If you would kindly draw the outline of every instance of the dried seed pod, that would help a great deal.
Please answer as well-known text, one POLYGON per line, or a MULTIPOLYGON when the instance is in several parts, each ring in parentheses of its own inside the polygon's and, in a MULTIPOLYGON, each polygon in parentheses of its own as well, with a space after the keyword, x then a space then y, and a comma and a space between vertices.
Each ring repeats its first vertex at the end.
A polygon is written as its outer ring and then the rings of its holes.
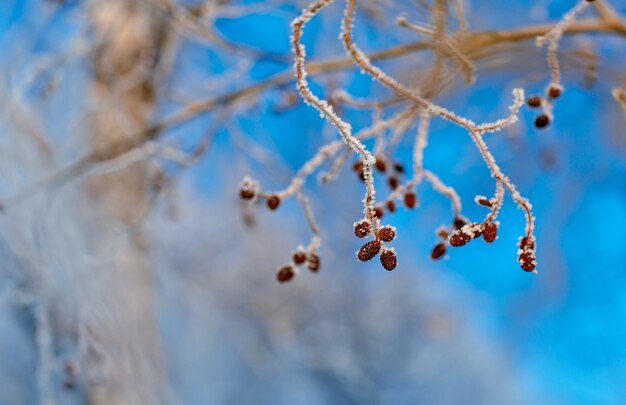
POLYGON ((381 252, 380 257, 380 261, 382 265, 387 271, 391 271, 395 269, 397 265, 397 258, 394 250, 392 249, 385 249, 381 252))
POLYGON ((542 99, 541 96, 536 95, 529 97, 527 100, 527 105, 532 108, 536 108, 541 106, 542 99))
POLYGON ((521 267, 524 271, 531 272, 535 270, 536 266, 536 260, 533 254, 529 252, 525 252, 521 254, 520 254, 518 258, 518 261, 521 267))
POLYGON ((386 203, 386 207, 389 212, 391 213, 395 212, 396 208, 396 205, 394 201, 392 200, 388 200, 386 203))
POLYGON ((492 222, 488 222, 484 224, 483 234, 482 235, 485 242, 490 243, 494 241, 497 237, 497 224, 492 222))
POLYGON ((369 261, 380 252, 381 245, 379 241, 373 240, 375 241, 370 241, 364 244, 360 249, 357 254, 358 259, 362 261, 369 261))
POLYGON ((441 242, 436 244, 432 250, 431 255, 432 260, 436 260, 444 256, 446 252, 447 248, 445 243, 441 242))
POLYGON ((388 180, 388 184, 391 189, 394 190, 399 186, 399 182, 397 178, 394 176, 390 176, 388 180))
POLYGON ((411 209, 415 207, 417 203, 417 197, 415 193, 411 191, 408 192, 404 194, 404 203, 407 208, 411 209))
POLYGON ((276 276, 277 280, 282 283, 290 280, 294 277, 296 273, 296 269, 291 265, 286 265, 279 270, 276 276))
POLYGON ((550 118, 545 114, 541 114, 535 118, 534 124, 536 128, 543 128, 547 127, 550 122, 550 118))
POLYGON ((307 256, 307 265, 308 269, 312 272, 318 272, 320 267, 320 257, 316 253, 312 252, 307 256))
POLYGON ((362 173, 364 168, 364 166, 363 162, 359 160, 360 161, 356 161, 353 165, 353 170, 357 173, 362 173))
POLYGON ((455 247, 459 247, 464 245, 471 240, 471 237, 465 233, 458 230, 451 236, 449 241, 451 245, 455 247))
POLYGON ((378 238, 383 241, 385 242, 389 242, 393 240, 396 236, 396 231, 395 227, 389 226, 382 226, 378 232, 378 238))
POLYGON ((469 222, 466 218, 460 216, 456 216, 454 219, 453 225, 457 230, 470 223, 469 222))
POLYGON ((381 172, 385 172, 387 168, 386 162, 382 156, 377 156, 376 159, 375 166, 377 170, 381 172))
POLYGON ((553 99, 554 99, 558 98, 561 94, 561 89, 558 87, 554 86, 550 86, 548 90, 548 96, 553 99))
POLYGON ((300 249, 297 249, 293 254, 292 258, 295 264, 303 264, 306 259, 306 254, 304 250, 300 249))
POLYGON ((371 227, 370 223, 366 220, 361 220, 360 222, 356 223, 355 222, 354 231, 355 235, 359 238, 363 238, 369 235, 371 231, 371 227))
POLYGON ((276 195, 271 195, 267 197, 267 207, 271 210, 276 210, 279 206, 281 201, 279 197, 276 195))
POLYGON ((383 217, 384 213, 384 207, 379 205, 374 208, 374 215, 379 219, 381 219, 383 217))

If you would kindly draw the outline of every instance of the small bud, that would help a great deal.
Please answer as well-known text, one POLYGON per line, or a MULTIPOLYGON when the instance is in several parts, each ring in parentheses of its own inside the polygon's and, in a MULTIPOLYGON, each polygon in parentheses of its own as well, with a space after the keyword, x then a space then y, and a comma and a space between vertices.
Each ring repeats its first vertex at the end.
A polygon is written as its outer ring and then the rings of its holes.
POLYGON ((460 216, 456 216, 453 223, 454 226, 457 230, 470 223, 469 222, 466 218, 465 218, 460 216))
POLYGON ((318 272, 320 267, 320 256, 315 253, 311 252, 307 257, 307 265, 308 269, 312 272, 318 272))
POLYGON ((485 198, 477 198, 476 201, 478 204, 483 206, 491 208, 493 205, 492 203, 489 199, 485 198))
POLYGON ((388 200, 386 203, 386 207, 389 212, 391 213, 395 212, 396 208, 396 205, 394 201, 392 200, 388 200))
POLYGON ((387 271, 391 271, 395 269, 397 265, 397 260, 396 255, 393 249, 385 249, 381 252, 380 257, 380 261, 382 265, 387 271))
POLYGON ((445 243, 441 242, 437 244, 436 244, 433 249, 431 253, 431 259, 436 260, 440 258, 445 255, 446 251, 447 248, 445 243))
POLYGON ((542 100, 540 96, 536 95, 535 96, 531 96, 531 97, 527 99, 527 105, 532 108, 536 108, 541 106, 541 102, 542 100))
POLYGON ((548 96, 553 99, 554 99, 558 98, 561 94, 561 89, 558 87, 554 86, 550 86, 548 90, 548 96))
POLYGON ((381 219, 383 217, 384 213, 384 208, 381 206, 376 206, 374 209, 374 215, 379 219, 381 219))
POLYGON ((356 161, 353 165, 353 170, 358 173, 362 173, 364 168, 364 166, 363 162, 359 160, 360 161, 356 161))
POLYGON ((389 242, 393 240, 396 236, 396 232, 395 227, 389 226, 382 226, 378 232, 378 235, 379 239, 385 242, 389 242))
POLYGON ((381 172, 385 172, 387 168, 386 162, 382 156, 377 156, 376 159, 375 166, 377 170, 381 172))
POLYGON ((241 189, 240 192, 240 198, 244 200, 250 200, 254 198, 255 197, 255 193, 251 190, 247 189, 241 189))
POLYGON ((239 194, 241 199, 246 200, 250 200, 256 197, 258 193, 259 189, 259 184, 255 181, 248 177, 245 177, 242 182, 240 188, 239 194))
POLYGON ((417 203, 417 197, 415 193, 410 191, 404 194, 404 203, 407 208, 411 209, 415 207, 417 203))
POLYGON ((393 166, 395 171, 401 174, 404 173, 404 167, 401 163, 397 162, 395 162, 393 166))
POLYGON ((398 179, 394 176, 390 176, 388 180, 388 184, 391 189, 394 190, 398 187, 399 183, 398 179))
POLYGON ((292 258, 295 264, 303 264, 306 259, 306 254, 303 249, 298 249, 295 253, 294 251, 292 258))
POLYGON ((550 122, 550 121, 549 117, 545 114, 541 114, 535 118, 534 124, 536 128, 543 128, 547 127, 550 122))
POLYGON ((447 229, 443 226, 441 226, 436 232, 437 236, 441 238, 442 239, 446 239, 449 237, 449 233, 447 229))
POLYGON ((355 236, 359 238, 363 238, 369 235, 371 231, 371 227, 369 222, 367 220, 363 220, 355 224, 354 230, 355 236))
POLYGON ((497 237, 497 226, 495 223, 491 222, 487 222, 484 226, 483 234, 482 235, 485 242, 490 243, 494 241, 497 237))
POLYGON ((267 207, 271 210, 276 210, 279 206, 281 201, 279 197, 276 195, 272 195, 267 197, 267 207))
POLYGON ((294 267, 290 265, 289 265, 282 267, 278 272, 276 276, 277 280, 282 283, 290 280, 294 277, 296 273, 294 267))
POLYGON ((370 241, 364 244, 360 249, 357 254, 358 259, 362 261, 368 261, 370 260, 379 253, 381 246, 380 242, 376 241, 370 241))

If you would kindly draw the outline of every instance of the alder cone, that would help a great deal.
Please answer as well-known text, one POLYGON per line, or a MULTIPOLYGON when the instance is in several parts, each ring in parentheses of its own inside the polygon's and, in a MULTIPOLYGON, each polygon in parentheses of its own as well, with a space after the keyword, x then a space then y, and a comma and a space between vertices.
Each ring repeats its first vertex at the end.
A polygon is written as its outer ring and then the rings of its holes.
POLYGON ((295 276, 295 272, 293 267, 288 265, 281 268, 278 272, 276 276, 277 280, 282 283, 286 282, 290 280, 295 276))
POLYGON ((397 178, 392 176, 393 177, 389 177, 388 182, 389 187, 394 190, 399 186, 399 182, 397 178))
POLYGON ((381 157, 376 157, 376 159, 375 166, 377 170, 381 172, 385 172, 387 167, 385 160, 381 157))
POLYGON ((528 252, 524 252, 519 256, 518 260, 520 264, 522 269, 527 272, 531 272, 535 270, 536 265, 535 264, 535 260, 534 256, 530 253, 528 252))
POLYGON ((407 208, 411 209, 415 207, 417 203, 417 197, 415 193, 411 192, 407 192, 404 196, 404 203, 407 208))
POLYGON ((395 230, 391 227, 389 226, 385 226, 379 229, 378 236, 381 240, 385 242, 389 242, 393 240, 395 238, 396 234, 395 230))
POLYGON ((357 256, 359 260, 364 261, 369 261, 379 253, 381 246, 380 242, 376 241, 369 241, 362 246, 358 252, 357 256))
POLYGON ((544 128, 548 126, 550 122, 550 118, 545 114, 540 114, 542 115, 537 116, 534 122, 536 128, 544 128))
POLYGON ((483 232, 483 238, 485 242, 490 243, 494 241, 496 239, 497 235, 497 226, 494 222, 489 222, 485 224, 483 232))
POLYGON ((369 235, 371 231, 371 227, 369 222, 367 221, 362 221, 358 223, 357 223, 354 229, 355 236, 359 238, 363 238, 369 235))
POLYGON ((463 232, 457 231, 451 236, 449 241, 451 246, 458 247, 465 245, 471 239, 470 236, 463 232))
POLYGON ((561 90, 557 87, 550 87, 548 91, 548 93, 549 97, 554 99, 558 98, 561 94, 561 90))
POLYGON ((320 256, 315 253, 310 253, 307 258, 307 265, 308 269, 312 272, 318 272, 320 267, 320 256))
POLYGON ((267 198, 267 207, 271 210, 275 210, 279 207, 280 203, 281 202, 279 197, 276 195, 272 195, 267 198))
POLYGON ((439 259, 445 255, 446 251, 447 248, 445 243, 442 242, 435 245, 431 253, 431 259, 435 260, 439 259))
POLYGON ((385 249, 381 254, 380 257, 380 261, 384 269, 388 270, 386 271, 391 271, 395 269, 397 265, 397 258, 395 253, 393 250, 389 250, 385 249))
POLYGON ((294 263, 299 264, 303 264, 306 259, 306 255, 304 251, 300 250, 299 250, 294 253, 292 258, 293 258, 294 263))
POLYGON ((520 249, 525 250, 527 249, 534 250, 535 246, 534 243, 529 237, 525 236, 520 241, 520 245, 519 243, 520 249))
POLYGON ((253 190, 247 189, 241 189, 240 192, 240 198, 244 200, 249 200, 254 198, 255 197, 255 193, 253 190))

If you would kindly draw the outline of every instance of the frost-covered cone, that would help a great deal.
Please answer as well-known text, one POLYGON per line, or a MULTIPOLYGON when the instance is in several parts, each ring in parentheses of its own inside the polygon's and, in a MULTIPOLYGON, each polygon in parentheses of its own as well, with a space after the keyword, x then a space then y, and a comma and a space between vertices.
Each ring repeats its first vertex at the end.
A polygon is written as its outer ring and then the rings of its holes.
POLYGON ((354 224, 354 231, 355 235, 359 238, 363 238, 369 235, 371 231, 371 227, 370 223, 366 220, 362 220, 354 224))
POLYGON ((397 260, 396 255, 394 249, 385 249, 381 252, 380 257, 380 261, 382 265, 387 271, 391 271, 395 269, 397 264, 397 260))
POLYGON ((254 199, 258 195, 259 189, 259 184, 255 181, 248 177, 245 177, 242 181, 239 194, 241 199, 248 200, 254 199))
POLYGON ((392 226, 387 225, 380 228, 379 233, 378 231, 378 236, 381 240, 385 242, 389 242, 393 240, 396 236, 396 228, 392 226))
POLYGON ((358 259, 362 261, 369 261, 379 253, 381 245, 379 241, 373 240, 375 241, 370 241, 364 244, 360 249, 357 254, 358 259))
POLYGON ((494 241, 497 237, 497 224, 492 222, 487 222, 484 226, 483 234, 482 235, 485 242, 490 243, 494 241))
POLYGON ((304 263, 306 259, 306 255, 305 251, 301 248, 298 248, 293 254, 292 258, 295 264, 300 264, 304 263))
POLYGON ((307 257, 307 265, 308 269, 312 272, 316 272, 319 271, 320 265, 320 258, 318 254, 311 252, 307 257))
POLYGON ((282 267, 278 272, 276 276, 277 280, 282 283, 291 280, 296 274, 296 270, 293 266, 289 265, 282 267))
POLYGON ((279 206, 281 201, 279 197, 276 195, 272 195, 267 198, 267 207, 271 210, 276 210, 279 206))

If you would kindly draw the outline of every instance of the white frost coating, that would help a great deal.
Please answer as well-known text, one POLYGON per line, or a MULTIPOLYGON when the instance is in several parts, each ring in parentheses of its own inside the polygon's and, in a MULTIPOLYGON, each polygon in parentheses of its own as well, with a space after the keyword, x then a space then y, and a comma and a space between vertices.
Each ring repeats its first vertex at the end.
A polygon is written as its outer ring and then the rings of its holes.
POLYGON ((494 132, 498 131, 504 128, 517 122, 518 118, 519 111, 525 101, 525 94, 523 89, 519 88, 515 88, 512 92, 514 98, 513 103, 509 108, 511 112, 509 116, 505 118, 500 119, 494 122, 482 124, 476 127, 476 131, 479 133, 494 132))
POLYGON ((547 41, 548 45, 547 61, 551 72, 551 86, 560 87, 561 77, 560 68, 557 55, 558 46, 561 38, 566 29, 574 22, 576 18, 589 4, 586 0, 582 0, 567 13, 564 16, 553 28, 544 35, 536 37, 536 45, 540 47, 544 46, 547 41))
POLYGON ((350 125, 342 120, 333 110, 326 100, 322 100, 312 93, 305 79, 306 75, 305 62, 305 47, 300 43, 300 39, 304 25, 323 8, 330 4, 334 0, 320 0, 303 11, 303 13, 292 22, 293 32, 292 41, 293 49, 295 56, 294 68, 297 82, 296 85, 302 97, 306 102, 314 107, 335 126, 346 144, 355 152, 361 155, 364 166, 363 173, 367 189, 364 201, 364 213, 366 217, 371 219, 374 206, 374 193, 373 176, 371 167, 375 164, 375 159, 372 155, 359 140, 352 135, 352 130, 350 125))

